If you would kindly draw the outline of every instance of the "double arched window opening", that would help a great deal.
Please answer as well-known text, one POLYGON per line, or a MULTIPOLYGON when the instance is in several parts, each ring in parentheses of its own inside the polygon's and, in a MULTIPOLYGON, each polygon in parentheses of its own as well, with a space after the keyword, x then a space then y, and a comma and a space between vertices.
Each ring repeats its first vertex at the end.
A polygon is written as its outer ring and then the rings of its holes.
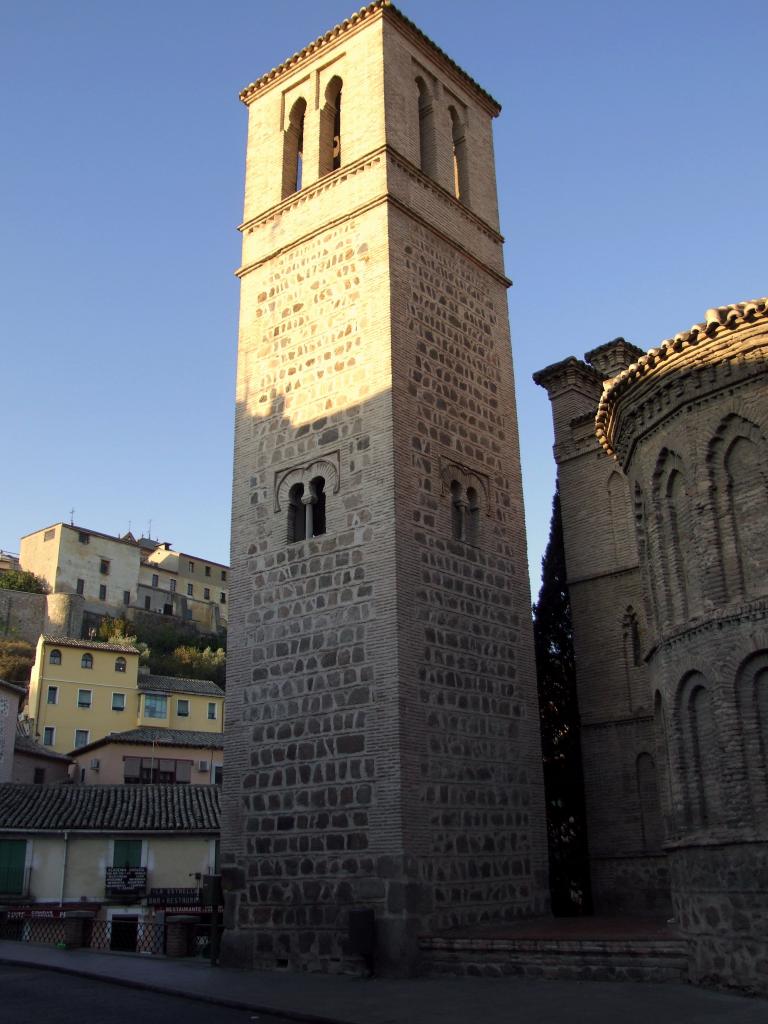
POLYGON ((312 479, 307 487, 301 482, 295 483, 290 489, 288 495, 288 543, 291 543, 326 534, 326 505, 325 480, 320 475, 312 479))
MULTIPOLYGON (((318 159, 317 170, 319 178, 342 167, 342 79, 335 75, 326 87, 323 105, 319 113, 319 149, 314 151, 318 159)), ((313 159, 312 146, 305 150, 306 135, 305 131, 307 103, 301 96, 292 104, 288 117, 288 122, 283 133, 283 165, 282 196, 283 200, 300 191, 304 185, 305 157, 313 159)))
POLYGON ((473 544, 477 544, 479 537, 480 503, 477 489, 473 486, 465 486, 459 481, 454 479, 450 485, 452 520, 452 535, 454 540, 473 544))

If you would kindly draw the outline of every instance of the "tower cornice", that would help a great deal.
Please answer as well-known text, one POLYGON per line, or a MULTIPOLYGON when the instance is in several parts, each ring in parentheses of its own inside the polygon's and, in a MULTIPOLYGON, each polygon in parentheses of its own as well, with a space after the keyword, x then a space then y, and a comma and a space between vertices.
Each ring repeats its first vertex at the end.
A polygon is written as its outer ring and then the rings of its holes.
POLYGON ((470 91, 477 99, 482 107, 494 118, 501 112, 501 105, 409 19, 389 0, 374 0, 315 40, 280 64, 251 83, 240 92, 239 98, 247 106, 260 94, 280 82, 287 76, 302 68, 305 64, 316 59, 320 52, 331 47, 375 21, 387 17, 398 29, 427 54, 452 78, 470 91))

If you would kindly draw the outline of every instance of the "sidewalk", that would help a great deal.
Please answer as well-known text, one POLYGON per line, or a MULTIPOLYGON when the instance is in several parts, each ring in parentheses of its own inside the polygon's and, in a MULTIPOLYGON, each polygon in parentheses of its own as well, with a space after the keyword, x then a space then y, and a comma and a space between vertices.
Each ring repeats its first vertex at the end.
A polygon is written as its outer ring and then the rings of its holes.
POLYGON ((340 976, 235 971, 198 962, 57 948, 0 940, 0 963, 27 965, 200 1000, 217 1005, 337 1024, 594 1024, 716 1024, 767 1024, 768 1001, 705 990, 686 985, 612 982, 534 981, 528 979, 424 978, 409 980, 364 979, 340 976))

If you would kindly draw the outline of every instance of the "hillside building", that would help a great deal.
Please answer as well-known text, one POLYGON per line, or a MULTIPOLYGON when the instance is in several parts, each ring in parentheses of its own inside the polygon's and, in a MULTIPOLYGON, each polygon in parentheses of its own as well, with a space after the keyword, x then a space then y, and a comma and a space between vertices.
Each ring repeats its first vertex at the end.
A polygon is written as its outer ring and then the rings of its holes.
POLYGON ((135 539, 131 533, 118 537, 64 523, 58 523, 20 538, 20 566, 44 579, 53 594, 77 597, 82 619, 80 636, 88 637, 105 616, 134 618, 144 613, 172 616, 204 633, 216 633, 226 628, 228 615, 228 566, 172 550, 171 545, 146 538, 135 539))

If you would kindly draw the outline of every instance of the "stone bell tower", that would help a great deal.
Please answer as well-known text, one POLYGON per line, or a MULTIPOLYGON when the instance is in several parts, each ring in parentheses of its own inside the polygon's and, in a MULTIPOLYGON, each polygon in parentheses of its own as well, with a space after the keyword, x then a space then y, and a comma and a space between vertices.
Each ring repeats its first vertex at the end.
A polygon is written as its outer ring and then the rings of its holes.
POLYGON ((227 906, 224 957, 231 964, 332 970, 352 964, 359 949, 346 940, 351 908, 374 910, 378 970, 416 970, 418 936, 547 910, 544 811, 515 402, 491 131, 498 104, 386 0, 377 0, 249 86, 240 95, 249 112, 237 391, 223 864, 227 906))

